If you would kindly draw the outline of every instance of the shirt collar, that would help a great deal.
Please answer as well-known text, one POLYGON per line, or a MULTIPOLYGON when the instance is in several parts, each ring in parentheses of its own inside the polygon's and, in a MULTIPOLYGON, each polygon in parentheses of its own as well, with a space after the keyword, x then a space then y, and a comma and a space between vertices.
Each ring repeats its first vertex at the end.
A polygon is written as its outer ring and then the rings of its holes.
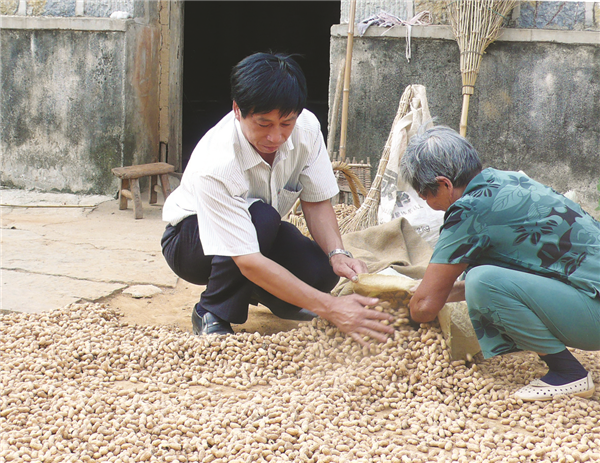
MULTIPOLYGON (((236 154, 238 154, 243 170, 247 170, 265 161, 263 159, 243 134, 241 127, 238 120, 234 118, 235 133, 234 134, 234 142, 236 149, 236 154)), ((274 160, 273 165, 274 165, 281 160, 285 160, 294 148, 291 134, 284 144, 281 145, 274 160)))
POLYGON ((482 171, 478 173, 475 177, 473 177, 466 187, 461 197, 465 197, 464 196, 481 187, 482 183, 485 184, 485 179, 483 175, 483 171, 488 169, 483 169, 482 171))
POLYGON ((294 149, 294 146, 292 142, 292 137, 290 134, 290 136, 286 141, 285 143, 281 145, 278 151, 273 163, 273 167, 279 162, 281 162, 285 160, 293 149, 294 149))

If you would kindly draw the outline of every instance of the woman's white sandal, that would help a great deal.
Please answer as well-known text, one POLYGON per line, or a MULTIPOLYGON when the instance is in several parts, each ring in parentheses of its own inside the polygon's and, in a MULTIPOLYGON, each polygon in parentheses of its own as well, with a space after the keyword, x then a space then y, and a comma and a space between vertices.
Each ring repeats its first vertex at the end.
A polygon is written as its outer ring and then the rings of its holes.
POLYGON ((590 372, 586 377, 573 382, 558 386, 553 386, 546 383, 539 379, 532 381, 529 385, 522 388, 515 393, 515 397, 524 401, 536 401, 551 400, 553 397, 561 395, 574 395, 584 398, 588 398, 593 395, 595 388, 590 372))

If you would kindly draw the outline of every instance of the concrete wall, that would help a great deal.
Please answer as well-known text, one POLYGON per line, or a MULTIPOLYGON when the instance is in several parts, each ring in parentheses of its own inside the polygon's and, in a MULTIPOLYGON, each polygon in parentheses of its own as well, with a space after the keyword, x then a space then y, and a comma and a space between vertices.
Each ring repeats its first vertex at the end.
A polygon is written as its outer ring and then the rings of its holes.
POLYGON ((128 12, 131 18, 137 18, 146 16, 147 1, 133 0, 0 0, 0 14, 5 15, 20 15, 50 17, 73 17, 77 16, 98 17, 108 17, 115 12, 128 12))
MULTIPOLYGON (((490 46, 484 56, 470 105, 467 136, 480 153, 485 165, 510 170, 522 170, 532 177, 562 192, 575 189, 581 202, 591 213, 599 203, 597 187, 600 176, 600 28, 582 31, 564 30, 505 29, 500 38, 490 46)), ((437 122, 458 130, 462 105, 462 83, 459 65, 459 50, 450 27, 433 25, 412 28, 412 57, 409 63, 405 57, 406 31, 402 25, 392 28, 371 27, 363 37, 355 37, 353 50, 347 148, 348 157, 370 158, 375 170, 382 152, 402 93, 408 84, 426 85, 430 110, 437 122)), ((339 69, 345 56, 347 40, 347 25, 337 25, 332 28, 330 101, 332 101, 339 69)))
POLYGON ((48 0, 43 11, 39 2, 27 2, 30 13, 39 6, 40 16, 12 15, 0 16, 0 45, 2 52, 0 63, 0 149, 1 155, 0 180, 3 186, 77 193, 112 194, 117 191, 117 181, 110 171, 112 167, 158 161, 158 60, 160 39, 154 2, 112 1, 78 2, 52 2, 48 0), (88 13, 108 15, 116 8, 130 8, 130 15, 141 15, 128 20, 75 16, 75 6, 86 7, 88 13))

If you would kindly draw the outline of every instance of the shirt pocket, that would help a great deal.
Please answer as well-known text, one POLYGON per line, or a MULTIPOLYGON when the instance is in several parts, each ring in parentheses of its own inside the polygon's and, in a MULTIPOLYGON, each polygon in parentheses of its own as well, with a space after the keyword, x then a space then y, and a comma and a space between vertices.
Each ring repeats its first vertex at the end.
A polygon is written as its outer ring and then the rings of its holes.
POLYGON ((295 191, 284 188, 278 191, 277 200, 277 206, 276 208, 279 213, 281 217, 284 217, 291 209, 296 201, 300 196, 304 187, 299 186, 299 190, 295 191))

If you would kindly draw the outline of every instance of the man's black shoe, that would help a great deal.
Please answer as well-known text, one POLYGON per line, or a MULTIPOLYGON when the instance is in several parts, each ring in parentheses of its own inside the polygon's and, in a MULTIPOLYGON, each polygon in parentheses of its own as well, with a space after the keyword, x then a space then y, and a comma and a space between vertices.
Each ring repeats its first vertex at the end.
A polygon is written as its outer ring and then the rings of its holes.
POLYGON ((292 315, 290 319, 298 321, 309 321, 317 317, 317 314, 316 314, 309 310, 304 308, 292 315))
POLYGON ((192 312, 192 319, 193 331, 195 335, 201 336, 209 334, 235 334, 229 322, 227 322, 217 317, 209 312, 205 313, 202 317, 199 316, 194 308, 192 312))

